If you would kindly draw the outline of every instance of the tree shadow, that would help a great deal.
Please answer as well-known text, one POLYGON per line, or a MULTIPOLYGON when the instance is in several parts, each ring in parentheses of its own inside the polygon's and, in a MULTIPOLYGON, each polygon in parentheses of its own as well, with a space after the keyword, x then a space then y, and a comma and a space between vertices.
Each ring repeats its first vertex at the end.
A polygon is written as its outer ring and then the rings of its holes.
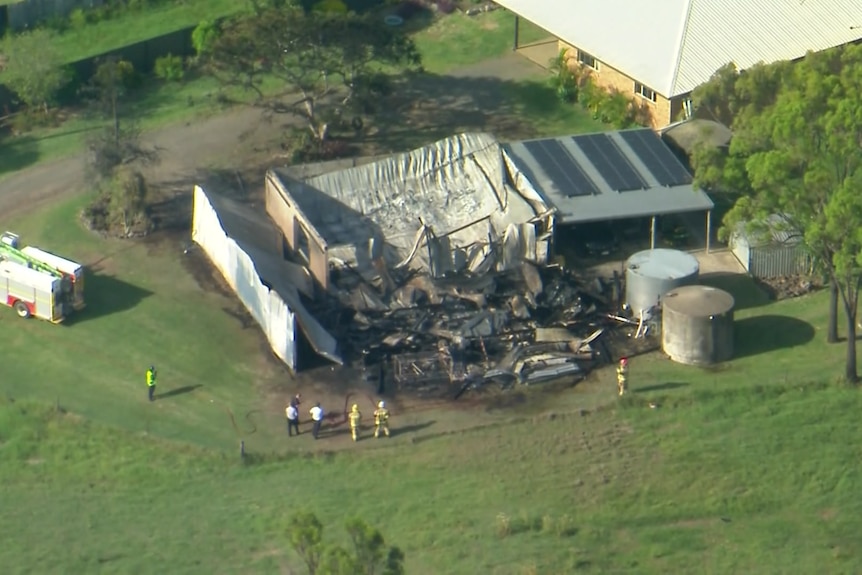
POLYGON ((40 155, 38 145, 38 140, 30 135, 20 135, 22 136, 7 137, 2 139, 2 152, 0 152, 0 176, 25 168, 34 164, 40 159, 40 155))
POLYGON ((757 283, 752 277, 746 274, 726 272, 715 272, 701 275, 700 280, 701 284, 721 289, 731 294, 734 298, 734 311, 756 308, 770 303, 770 297, 757 283))
POLYGON ((101 273, 96 269, 86 268, 84 280, 84 297, 86 304, 86 308, 70 316, 65 325, 73 325, 128 310, 134 307, 147 297, 153 295, 150 291, 126 282, 116 277, 101 273))
POLYGON ((658 384, 642 387, 638 387, 634 389, 634 393, 645 393, 657 391, 664 391, 682 388, 689 386, 689 383, 670 382, 666 383, 658 384))
POLYGON ((203 387, 203 384, 196 384, 194 385, 186 386, 170 390, 164 393, 156 394, 155 397, 156 400, 160 400, 192 392, 199 388, 203 387))
POLYGON ((736 321, 734 326, 735 338, 735 358, 742 358, 803 345, 811 341, 815 336, 815 328, 808 323, 790 316, 762 315, 736 321))
POLYGON ((461 132, 488 132, 503 140, 516 140, 545 135, 547 131, 576 133, 584 130, 585 123, 592 122, 587 113, 583 112, 584 125, 572 120, 580 118, 578 104, 564 104, 559 101, 552 87, 539 76, 518 80, 508 80, 490 76, 457 76, 409 72, 394 79, 393 93, 386 101, 386 107, 374 116, 371 128, 360 137, 360 143, 371 145, 375 152, 384 153, 410 150, 461 132))

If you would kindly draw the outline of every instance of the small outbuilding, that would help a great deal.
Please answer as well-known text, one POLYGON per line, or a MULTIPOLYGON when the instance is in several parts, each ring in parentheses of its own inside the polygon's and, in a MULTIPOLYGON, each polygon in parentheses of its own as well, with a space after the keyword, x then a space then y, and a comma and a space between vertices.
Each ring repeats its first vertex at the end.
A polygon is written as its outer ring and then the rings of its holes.
POLYGON ((806 275, 812 271, 812 259, 804 246, 802 234, 788 226, 785 219, 776 214, 769 217, 762 225, 752 226, 741 225, 730 235, 729 244, 732 252, 749 274, 757 278, 768 278, 795 275, 806 275))
POLYGON ((723 362, 732 359, 734 347, 734 297, 725 291, 713 287, 700 285, 692 285, 678 288, 665 294, 662 301, 662 350, 675 362, 692 365, 709 365, 723 362))

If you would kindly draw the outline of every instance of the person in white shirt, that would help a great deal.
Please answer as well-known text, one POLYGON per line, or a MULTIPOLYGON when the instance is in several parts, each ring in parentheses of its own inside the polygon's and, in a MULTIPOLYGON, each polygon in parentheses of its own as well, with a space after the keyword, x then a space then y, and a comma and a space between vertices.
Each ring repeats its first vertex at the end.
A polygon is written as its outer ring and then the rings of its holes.
POLYGON ((299 426, 299 422, 298 418, 299 414, 297 407, 292 402, 285 410, 287 421, 287 425, 289 437, 293 436, 293 433, 295 430, 297 437, 300 433, 299 426))
POLYGON ((324 416, 324 411, 321 407, 319 401, 315 406, 311 408, 310 412, 312 419, 313 425, 312 432, 314 439, 318 439, 320 429, 324 416))

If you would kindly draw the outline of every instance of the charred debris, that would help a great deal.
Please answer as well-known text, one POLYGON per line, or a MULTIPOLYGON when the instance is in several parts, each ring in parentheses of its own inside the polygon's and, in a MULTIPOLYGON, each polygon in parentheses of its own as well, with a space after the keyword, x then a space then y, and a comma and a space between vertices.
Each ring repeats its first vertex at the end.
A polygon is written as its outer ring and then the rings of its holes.
POLYGON ((653 337, 640 337, 639 321, 620 313, 620 278, 586 280, 556 264, 540 267, 527 261, 502 272, 488 271, 481 275, 458 274, 437 278, 413 269, 386 269, 370 282, 349 268, 331 271, 335 290, 308 305, 319 320, 339 340, 344 359, 368 372, 370 381, 385 381, 399 391, 410 391, 424 397, 459 397, 467 391, 491 385, 504 389, 559 380, 575 384, 599 365, 614 363, 620 357, 657 349, 658 344, 653 337))

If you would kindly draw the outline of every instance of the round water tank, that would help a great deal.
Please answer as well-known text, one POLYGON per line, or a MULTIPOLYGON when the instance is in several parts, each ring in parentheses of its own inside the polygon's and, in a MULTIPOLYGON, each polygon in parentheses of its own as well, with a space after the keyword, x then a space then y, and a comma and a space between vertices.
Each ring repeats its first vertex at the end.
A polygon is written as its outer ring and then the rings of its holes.
POLYGON ((653 249, 639 252, 631 256, 626 265, 626 302, 637 316, 642 310, 648 310, 657 305, 664 294, 678 287, 698 283, 699 265, 695 257, 685 252, 668 249, 653 249))
POLYGON ((733 354, 733 321, 734 299, 732 295, 722 290, 708 286, 697 285, 680 287, 665 294, 662 300, 662 350, 675 362, 693 365, 708 365, 730 360, 733 354))

